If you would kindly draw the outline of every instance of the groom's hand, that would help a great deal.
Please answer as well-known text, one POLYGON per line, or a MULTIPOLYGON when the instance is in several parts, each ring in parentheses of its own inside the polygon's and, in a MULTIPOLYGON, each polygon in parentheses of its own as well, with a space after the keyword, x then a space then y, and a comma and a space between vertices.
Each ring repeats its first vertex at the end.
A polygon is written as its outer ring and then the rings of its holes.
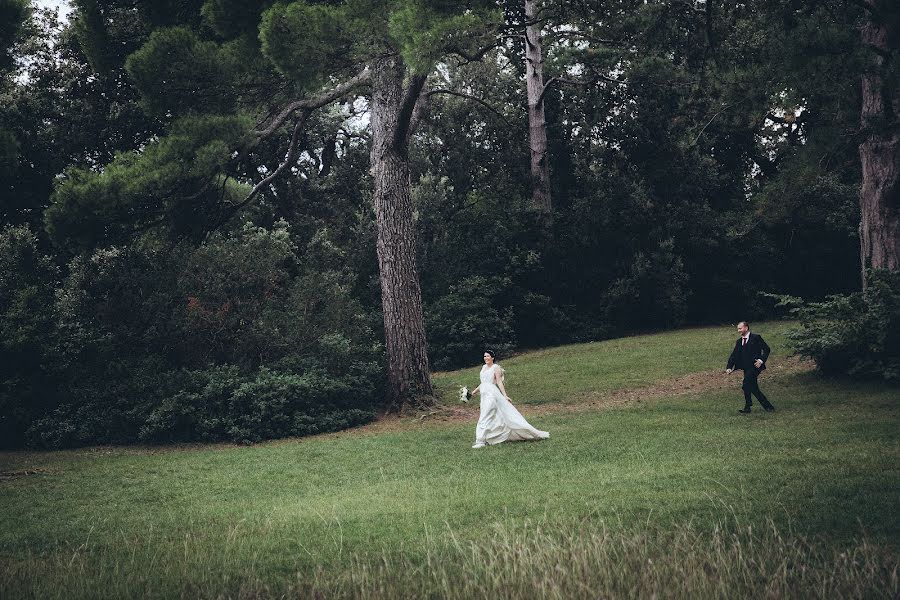
POLYGON ((754 363, 754 364, 756 368, 759 368, 763 365, 763 361, 760 359, 756 359, 754 363))

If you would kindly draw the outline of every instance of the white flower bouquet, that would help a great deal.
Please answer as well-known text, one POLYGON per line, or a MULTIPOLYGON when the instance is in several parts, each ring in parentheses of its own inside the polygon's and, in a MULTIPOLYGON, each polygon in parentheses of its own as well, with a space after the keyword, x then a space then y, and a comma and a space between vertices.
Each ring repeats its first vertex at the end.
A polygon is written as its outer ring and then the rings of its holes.
POLYGON ((464 403, 468 403, 468 401, 472 396, 471 392, 469 391, 467 387, 464 386, 459 389, 459 397, 460 401, 464 403))

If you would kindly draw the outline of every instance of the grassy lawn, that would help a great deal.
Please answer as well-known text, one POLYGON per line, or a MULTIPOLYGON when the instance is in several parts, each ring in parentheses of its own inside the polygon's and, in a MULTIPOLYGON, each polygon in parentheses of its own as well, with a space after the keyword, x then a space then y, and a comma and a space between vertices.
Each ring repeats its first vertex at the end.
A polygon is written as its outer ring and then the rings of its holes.
MULTIPOLYGON (((551 440, 471 450, 474 422, 421 424, 411 418, 394 431, 360 431, 241 447, 222 445, 179 448, 97 448, 58 452, 1 454, 0 472, 37 472, 0 480, 0 598, 143 597, 265 597, 278 594, 371 597, 497 595, 511 597, 632 596, 655 592, 669 596, 824 595, 827 588, 850 595, 896 595, 900 485, 897 389, 822 380, 808 372, 760 382, 779 411, 740 416, 739 376, 732 388, 612 409, 540 417, 532 423, 551 432, 551 440), (761 581, 751 573, 772 571, 761 581)), ((585 394, 649 385, 671 376, 722 368, 735 335, 730 328, 704 328, 544 350, 506 359, 510 394, 520 405, 576 401, 585 394)), ((772 366, 784 355, 783 323, 755 327, 773 347, 772 366)), ((458 383, 476 384, 476 370, 438 374, 438 384, 450 396, 458 383)))

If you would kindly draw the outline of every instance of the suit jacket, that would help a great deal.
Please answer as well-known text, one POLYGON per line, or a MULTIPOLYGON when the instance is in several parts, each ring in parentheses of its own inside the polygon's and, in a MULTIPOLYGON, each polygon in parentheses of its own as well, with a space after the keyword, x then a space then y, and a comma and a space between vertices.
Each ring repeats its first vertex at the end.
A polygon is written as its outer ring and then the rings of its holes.
POLYGON ((738 338, 735 344, 735 347, 728 360, 727 368, 731 369, 734 368, 746 371, 752 369, 760 372, 766 369, 765 363, 770 353, 770 348, 759 334, 750 333, 746 346, 742 346, 742 338, 738 338), (761 359, 763 363, 762 367, 758 369, 754 366, 755 359, 761 359))

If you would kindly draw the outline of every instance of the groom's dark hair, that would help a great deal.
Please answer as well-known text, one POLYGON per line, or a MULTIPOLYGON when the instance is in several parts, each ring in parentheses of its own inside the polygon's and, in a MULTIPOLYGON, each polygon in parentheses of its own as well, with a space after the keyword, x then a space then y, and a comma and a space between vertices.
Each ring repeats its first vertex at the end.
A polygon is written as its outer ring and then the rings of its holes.
POLYGON ((748 329, 750 326, 749 322, 745 321, 739 321, 738 324, 739 325, 744 324, 748 329))

